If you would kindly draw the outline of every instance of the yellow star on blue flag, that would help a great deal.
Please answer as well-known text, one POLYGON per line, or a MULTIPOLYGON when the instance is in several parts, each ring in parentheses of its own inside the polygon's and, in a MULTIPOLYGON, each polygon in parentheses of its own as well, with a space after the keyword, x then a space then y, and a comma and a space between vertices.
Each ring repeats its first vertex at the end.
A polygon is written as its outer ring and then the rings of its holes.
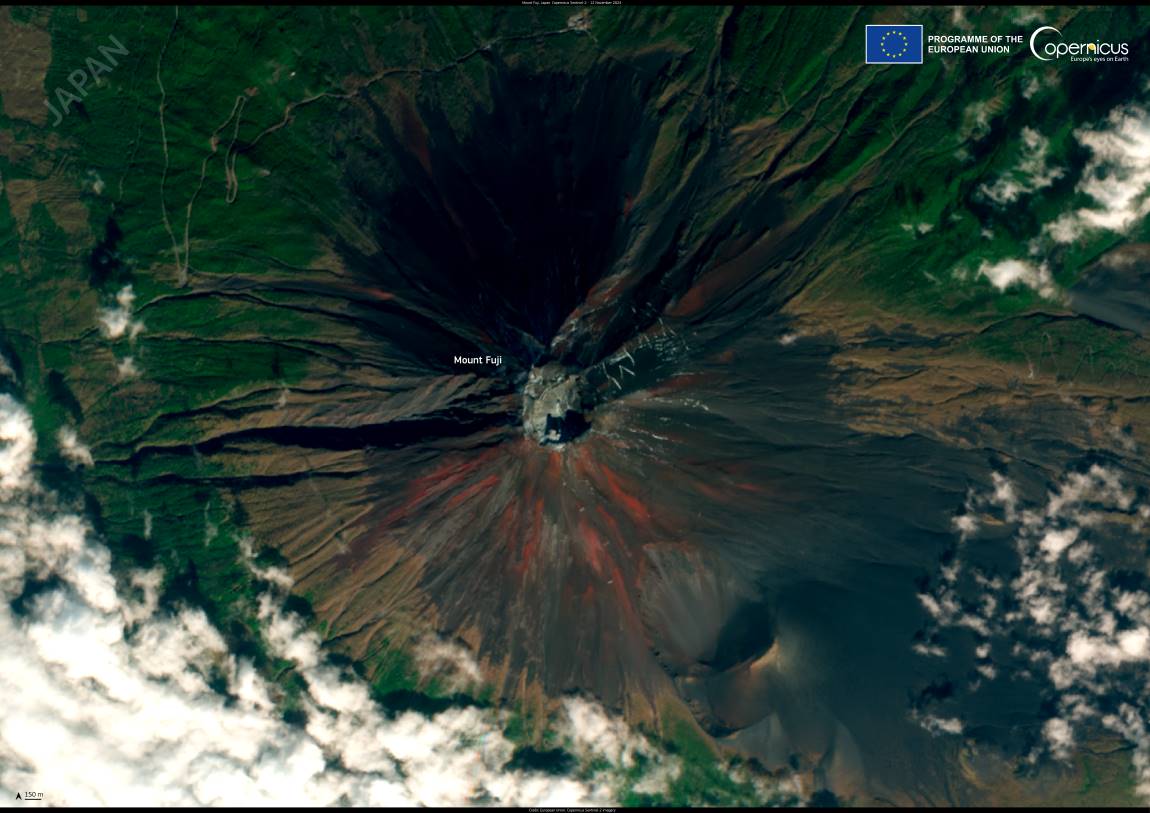
POLYGON ((866 25, 866 64, 921 64, 923 60, 923 25, 866 25))

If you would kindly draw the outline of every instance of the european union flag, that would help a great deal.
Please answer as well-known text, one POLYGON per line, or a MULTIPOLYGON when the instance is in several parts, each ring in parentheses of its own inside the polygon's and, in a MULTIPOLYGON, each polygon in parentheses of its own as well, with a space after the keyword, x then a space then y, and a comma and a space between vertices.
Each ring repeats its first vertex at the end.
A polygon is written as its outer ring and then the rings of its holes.
POLYGON ((923 64, 923 25, 866 25, 866 64, 923 64))

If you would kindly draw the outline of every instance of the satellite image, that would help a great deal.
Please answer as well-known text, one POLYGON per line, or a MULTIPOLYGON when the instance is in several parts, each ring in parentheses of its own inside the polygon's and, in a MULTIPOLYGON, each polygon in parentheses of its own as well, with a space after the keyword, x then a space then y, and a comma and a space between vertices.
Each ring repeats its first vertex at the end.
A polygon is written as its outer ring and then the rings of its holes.
POLYGON ((670 6, 539 1, 505 5, 0 7, 0 803, 12 806, 506 806, 540 809, 643 806, 1148 806, 1150 792, 1150 9, 1143 7, 670 6))

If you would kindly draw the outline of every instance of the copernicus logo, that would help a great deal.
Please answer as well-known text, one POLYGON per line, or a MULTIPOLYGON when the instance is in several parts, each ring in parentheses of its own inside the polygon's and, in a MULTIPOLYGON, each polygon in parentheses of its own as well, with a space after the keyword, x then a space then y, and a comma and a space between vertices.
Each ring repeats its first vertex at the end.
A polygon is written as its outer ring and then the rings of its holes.
POLYGON ((923 64, 923 25, 866 25, 866 64, 923 64))
POLYGON ((1065 58, 1077 62, 1126 62, 1129 58, 1129 45, 1124 42, 1119 43, 1105 42, 1098 40, 1079 42, 1065 42, 1061 31, 1051 26, 1041 26, 1032 33, 1029 42, 1032 55, 1043 61, 1051 61, 1065 58))

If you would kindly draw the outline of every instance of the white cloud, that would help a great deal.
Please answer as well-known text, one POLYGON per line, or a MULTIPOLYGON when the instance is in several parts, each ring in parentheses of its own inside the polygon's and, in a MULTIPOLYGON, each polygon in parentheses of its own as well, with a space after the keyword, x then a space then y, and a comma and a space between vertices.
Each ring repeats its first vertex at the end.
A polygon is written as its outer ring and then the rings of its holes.
POLYGON ((934 736, 947 734, 952 735, 962 735, 964 728, 962 721, 956 718, 944 718, 927 714, 917 718, 920 725, 921 725, 934 736))
POLYGON ((1076 189, 1093 199, 1094 205, 1066 213, 1045 227, 1046 232, 1056 243, 1070 243, 1092 230, 1122 231, 1150 213, 1150 115, 1145 108, 1137 105, 1126 105, 1112 110, 1104 123, 1097 127, 1080 129, 1075 132, 1076 139, 1091 152, 1076 189))
POLYGON ((992 472, 992 479, 995 488, 992 499, 995 503, 1003 507, 1007 519, 1012 522, 1017 513, 1018 497, 1013 483, 1004 475, 998 472, 992 472))
POLYGON ((428 636, 417 644, 414 651, 415 663, 422 676, 426 678, 433 677, 438 679, 445 689, 452 692, 462 692, 482 684, 482 674, 473 657, 464 647, 456 643, 428 636))
POLYGON ((1053 753, 1060 759, 1066 759, 1070 757, 1074 743, 1073 729, 1070 723, 1061 718, 1055 717, 1047 721, 1044 726, 1044 735, 1053 753))
MULTIPOLYGON (((663 789, 678 770, 678 758, 663 753, 596 704, 576 697, 566 700, 555 726, 581 767, 574 776, 557 776, 507 768, 514 746, 503 734, 508 715, 496 709, 452 707, 430 717, 410 711, 391 716, 374 702, 364 684, 326 661, 318 636, 282 608, 287 575, 270 567, 259 572, 271 585, 258 604, 267 648, 273 655, 291 661, 307 687, 299 701, 306 718, 304 727, 283 722, 273 701, 280 689, 260 675, 250 661, 233 653, 200 609, 158 607, 163 574, 158 568, 114 577, 110 555, 86 521, 31 476, 36 440, 28 414, 12 397, 0 395, 0 691, 6 706, 0 721, 0 786, 44 789, 49 805, 461 805, 479 801, 524 806, 612 805, 627 781, 652 790, 663 789), (29 578, 52 577, 59 582, 25 599, 21 611, 13 609, 29 578), (645 758, 639 776, 623 776, 641 754, 645 758), (227 697, 210 687, 223 683, 227 697)), ((250 541, 241 554, 255 567, 250 541)), ((452 651, 450 660, 460 668, 461 651, 452 651)))
POLYGON ((1043 12, 1037 8, 1023 6, 1016 8, 1014 16, 1015 23, 1019 25, 1025 25, 1034 22, 1043 20, 1043 12))
POLYGON ((1076 541, 1079 533, 1078 528, 1068 528, 1059 530, 1048 530, 1041 540, 1039 546, 1049 560, 1054 561, 1071 545, 1076 541))
POLYGON ((1069 510, 1073 513, 1080 504, 1089 502, 1112 503, 1122 511, 1130 510, 1135 498, 1134 492, 1125 488, 1118 474, 1114 471, 1095 464, 1086 472, 1073 472, 1066 476, 1057 491, 1050 494, 1045 512, 1047 517, 1055 518, 1069 510))
POLYGON ((1024 99, 1031 99, 1041 88, 1042 84, 1036 76, 1028 76, 1023 80, 1022 95, 1024 99))
POLYGON ((963 113, 963 122, 959 134, 959 140, 965 143, 968 139, 976 141, 980 140, 990 132, 990 121, 992 113, 992 106, 990 102, 980 101, 969 104, 963 113))
POLYGON ((1037 265, 1023 260, 1009 259, 994 263, 983 261, 978 270, 978 274, 987 277, 994 286, 1002 292, 1013 286, 1019 284, 1032 288, 1045 298, 1054 298, 1058 291, 1048 267, 1045 263, 1037 265))
POLYGON ((912 646, 912 650, 918 654, 927 657, 945 657, 947 653, 945 649, 939 645, 931 644, 916 643, 912 646))
MULTIPOLYGON (((264 567, 257 564, 254 541, 250 535, 245 533, 239 536, 237 540, 241 555, 247 568, 258 578, 270 583, 285 591, 291 588, 293 581, 289 573, 282 568, 273 566, 264 567)), ((150 539, 152 530, 152 518, 150 512, 144 511, 145 537, 150 539)))
POLYGON ((1047 166, 1047 154, 1049 147, 1049 140, 1032 128, 1024 127, 1021 132, 1021 145, 1018 161, 1013 168, 990 184, 983 184, 978 188, 981 194, 998 205, 1007 205, 1019 199, 1022 195, 1031 193, 1050 186, 1053 182, 1064 174, 1063 169, 1047 166))
POLYGON ((89 448, 79 441, 77 434, 74 428, 66 426, 60 429, 57 434, 57 441, 61 456, 73 466, 81 466, 90 467, 94 465, 93 457, 89 448))
POLYGON ((116 362, 116 367, 118 380, 130 380, 139 377, 140 371, 133 356, 126 356, 116 362))
POLYGON ((621 719, 607 715, 601 706, 578 697, 565 698, 564 706, 571 743, 571 750, 577 755, 587 759, 600 755, 626 767, 633 766, 636 755, 649 755, 649 750, 644 741, 633 733, 621 719))
POLYGON ((99 174, 94 168, 87 171, 83 185, 84 189, 93 193, 98 196, 103 194, 106 184, 99 174))
POLYGON ((7 497, 9 493, 26 488, 30 482, 30 467, 35 448, 35 438, 30 417, 9 395, 0 394, 0 498, 7 497))
POLYGON ((972 515, 968 514, 964 514, 953 517, 952 524, 956 528, 964 538, 975 532, 978 528, 978 524, 976 518, 972 515))
POLYGON ((117 293, 114 306, 101 308, 98 315, 101 332, 105 338, 113 340, 119 339, 126 335, 131 339, 135 339, 143 329, 143 323, 132 318, 135 294, 131 284, 125 286, 117 293))
MULTIPOLYGON (((1107 729, 1132 743, 1138 793, 1150 798, 1150 735, 1145 722, 1150 712, 1150 593, 1120 585, 1113 580, 1093 536, 1107 532, 1128 536, 1134 520, 1148 512, 1114 469, 1094 464, 1088 471, 1067 473, 1039 505, 1024 505, 1012 481, 995 473, 992 492, 967 499, 961 517, 979 513, 978 527, 1015 523, 1013 542, 1019 569, 1010 581, 984 573, 963 554, 968 548, 960 543, 960 555, 940 569, 934 588, 919 596, 934 623, 926 631, 930 641, 944 628, 964 627, 975 631, 979 674, 990 681, 1000 675, 992 657, 992 641, 1028 665, 1030 674, 1045 677, 1058 714, 1044 723, 1045 745, 1051 755, 1062 760, 1071 756, 1080 728, 1107 729), (973 606, 961 600, 959 590, 976 590, 981 599, 973 606), (1118 712, 1102 713, 1103 706, 1118 707, 1118 712)), ((922 716, 919 721, 935 732, 939 725, 922 716)), ((1023 671, 1016 662, 1005 673, 1012 676, 1023 671)), ((958 527, 962 544, 971 532, 958 527)))

